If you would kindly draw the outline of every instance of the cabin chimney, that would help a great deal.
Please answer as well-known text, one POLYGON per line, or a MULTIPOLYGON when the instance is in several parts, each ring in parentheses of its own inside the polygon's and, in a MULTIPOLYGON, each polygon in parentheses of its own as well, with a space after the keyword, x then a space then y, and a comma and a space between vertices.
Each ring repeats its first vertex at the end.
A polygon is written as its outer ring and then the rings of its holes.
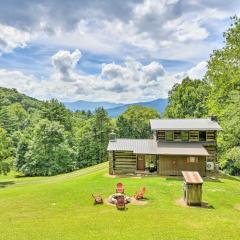
POLYGON ((212 115, 210 116, 209 117, 209 118, 211 121, 218 122, 217 116, 216 115, 212 115))
POLYGON ((111 142, 116 142, 116 136, 117 138, 115 131, 114 133, 113 129, 109 135, 109 138, 111 142))

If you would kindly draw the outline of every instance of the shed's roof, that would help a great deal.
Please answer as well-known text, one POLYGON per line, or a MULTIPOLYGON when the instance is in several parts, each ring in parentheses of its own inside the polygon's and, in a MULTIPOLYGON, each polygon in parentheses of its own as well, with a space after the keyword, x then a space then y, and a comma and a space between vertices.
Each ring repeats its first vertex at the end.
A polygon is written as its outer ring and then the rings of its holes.
POLYGON ((133 151, 134 153, 141 154, 148 154, 169 155, 188 155, 203 156, 207 156, 209 155, 207 151, 203 146, 202 144, 198 143, 157 143, 157 141, 153 139, 116 139, 116 141, 110 141, 108 147, 107 151, 133 151))
POLYGON ((220 130, 222 129, 219 124, 215 121, 214 121, 209 118, 205 118, 207 119, 154 119, 150 120, 151 129, 154 130, 220 130))
POLYGON ((202 184, 203 182, 203 180, 199 173, 195 171, 182 171, 183 176, 186 183, 193 184, 202 184))

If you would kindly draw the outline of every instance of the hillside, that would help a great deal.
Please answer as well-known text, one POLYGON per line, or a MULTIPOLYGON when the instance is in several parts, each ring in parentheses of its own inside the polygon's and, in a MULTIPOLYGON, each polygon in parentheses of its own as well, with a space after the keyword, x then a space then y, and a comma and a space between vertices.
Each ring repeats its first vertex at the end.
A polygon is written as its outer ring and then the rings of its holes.
POLYGON ((59 239, 70 240, 86 239, 90 240, 101 239, 111 239, 120 240, 131 239, 135 240, 154 239, 163 240, 167 239, 176 240, 180 239, 197 240, 223 240, 227 239, 238 240, 240 235, 239 222, 239 208, 240 183, 237 178, 228 179, 224 176, 217 181, 205 181, 203 187, 203 199, 213 206, 208 209, 192 207, 182 207, 175 202, 183 196, 182 179, 175 179, 158 177, 128 178, 112 178, 107 175, 107 163, 98 165, 70 173, 52 177, 16 178, 12 176, 0 176, 0 222, 2 229, 0 239, 9 240, 40 240, 44 239, 53 240, 59 239), (101 194, 105 200, 115 191, 115 185, 120 181, 124 183, 126 195, 132 196, 141 186, 147 186, 145 205, 139 205, 127 204, 127 211, 117 211, 116 207, 106 204, 94 206, 91 194, 101 194), (224 230, 219 234, 219 228, 224 230))
POLYGON ((134 105, 138 105, 153 108, 155 109, 162 114, 164 111, 167 105, 168 101, 167 99, 157 99, 152 101, 146 102, 142 102, 130 104, 126 104, 122 106, 117 107, 109 109, 107 109, 109 115, 114 118, 118 116, 124 112, 128 107, 134 105))
POLYGON ((10 105, 14 103, 18 103, 22 105, 26 110, 28 110, 32 108, 36 108, 38 109, 42 107, 43 106, 43 102, 34 98, 28 96, 24 94, 20 93, 15 89, 11 89, 0 87, 0 107, 2 106, 6 106, 10 105))

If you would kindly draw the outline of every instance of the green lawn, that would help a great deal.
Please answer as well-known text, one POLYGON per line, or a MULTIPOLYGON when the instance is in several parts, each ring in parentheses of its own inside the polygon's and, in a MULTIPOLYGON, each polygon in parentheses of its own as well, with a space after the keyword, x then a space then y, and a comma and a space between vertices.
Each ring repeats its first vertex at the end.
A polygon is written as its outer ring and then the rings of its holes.
POLYGON ((240 179, 222 179, 218 182, 205 182, 203 187, 204 193, 204 200, 212 205, 214 209, 189 208, 176 205, 176 199, 182 198, 182 181, 157 177, 133 178, 111 178, 106 176, 107 170, 107 164, 102 164, 96 166, 71 173, 52 177, 24 178, 14 178, 14 174, 0 178, 0 224, 1 228, 0 239, 9 240, 39 240, 62 239, 66 240, 85 239, 115 240, 120 239, 159 239, 170 240, 174 239, 187 240, 192 239, 196 240, 200 239, 209 240, 240 239, 240 211, 235 209, 236 204, 240 204, 240 179), (115 186, 118 181, 122 181, 125 185, 126 192, 131 195, 144 184, 147 188, 146 196, 149 200, 147 205, 141 206, 128 205, 128 211, 117 211, 115 207, 104 204, 104 205, 93 206, 93 200, 90 193, 101 193, 106 198, 115 191, 115 186))

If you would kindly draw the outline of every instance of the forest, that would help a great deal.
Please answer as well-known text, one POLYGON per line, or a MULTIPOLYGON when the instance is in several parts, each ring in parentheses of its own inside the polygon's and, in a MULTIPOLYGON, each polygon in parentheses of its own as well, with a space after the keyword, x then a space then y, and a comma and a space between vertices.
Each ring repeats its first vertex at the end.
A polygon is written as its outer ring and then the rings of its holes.
POLYGON ((132 106, 116 119, 111 119, 103 108, 99 108, 92 112, 79 111, 71 112, 61 103, 55 99, 47 101, 40 101, 20 93, 15 89, 0 88, 0 173, 7 174, 11 169, 27 176, 48 176, 68 172, 107 161, 107 146, 111 130, 115 131, 119 137, 136 138, 149 138, 151 134, 149 127, 149 118, 173 118, 206 117, 210 115, 215 115, 224 130, 218 134, 218 156, 222 170, 234 175, 240 175, 240 54, 240 19, 233 17, 231 26, 224 34, 224 47, 213 52, 208 61, 207 71, 203 80, 186 78, 179 84, 174 85, 168 96, 168 105, 163 116, 153 109, 140 106, 132 106))

